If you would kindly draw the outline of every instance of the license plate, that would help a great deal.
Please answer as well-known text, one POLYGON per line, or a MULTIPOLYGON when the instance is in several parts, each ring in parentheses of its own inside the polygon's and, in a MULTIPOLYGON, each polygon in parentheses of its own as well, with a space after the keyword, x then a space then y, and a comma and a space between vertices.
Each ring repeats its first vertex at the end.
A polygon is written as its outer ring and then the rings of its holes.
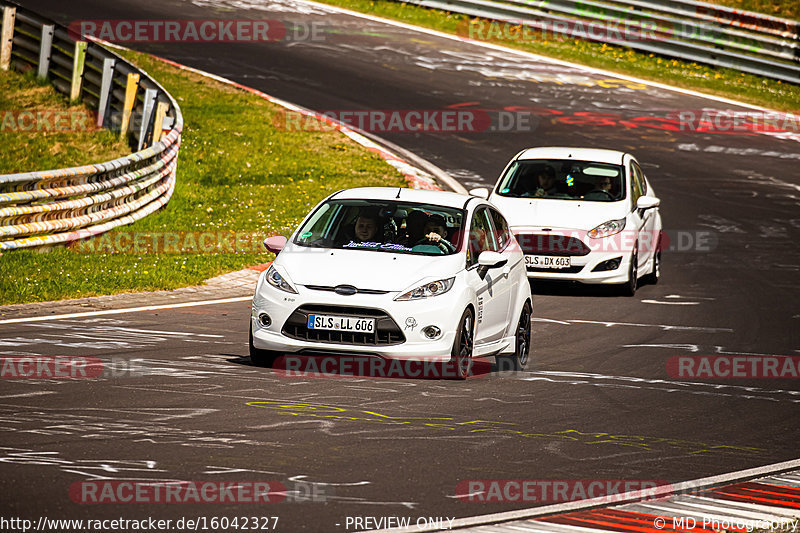
POLYGON ((308 329, 368 333, 373 333, 375 330, 375 318, 349 317, 326 315, 310 314, 308 318, 308 329))
POLYGON ((525 261, 526 267, 561 269, 571 267, 571 258, 569 257, 544 256, 538 255, 525 255, 525 261))

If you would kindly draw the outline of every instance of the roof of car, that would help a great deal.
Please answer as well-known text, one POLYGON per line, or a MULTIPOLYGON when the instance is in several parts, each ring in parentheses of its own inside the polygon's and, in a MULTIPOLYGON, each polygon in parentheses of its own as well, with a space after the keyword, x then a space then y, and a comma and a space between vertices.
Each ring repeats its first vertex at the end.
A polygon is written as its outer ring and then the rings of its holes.
POLYGON ((626 153, 614 150, 586 148, 566 147, 537 147, 524 150, 517 159, 573 159, 581 161, 589 161, 613 164, 621 164, 626 153))
POLYGON ((391 187, 364 187, 343 190, 332 196, 336 199, 362 199, 385 200, 396 200, 417 203, 424 203, 462 209, 469 198, 468 196, 451 192, 391 187))

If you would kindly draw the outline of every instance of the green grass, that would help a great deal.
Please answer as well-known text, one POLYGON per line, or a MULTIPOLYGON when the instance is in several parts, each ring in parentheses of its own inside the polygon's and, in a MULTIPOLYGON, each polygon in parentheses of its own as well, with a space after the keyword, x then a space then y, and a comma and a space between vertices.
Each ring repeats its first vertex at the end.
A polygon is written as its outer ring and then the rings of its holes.
POLYGON ((178 101, 186 121, 178 163, 177 186, 167 207, 135 223, 78 246, 55 248, 49 251, 19 250, 4 253, 0 260, 0 304, 32 302, 126 292, 170 289, 197 284, 218 274, 269 261, 272 257, 258 244, 268 235, 289 233, 318 201, 338 189, 360 186, 407 186, 401 175, 380 158, 336 131, 287 131, 273 126, 273 120, 280 120, 280 108, 248 92, 177 69, 142 54, 126 53, 128 57, 158 80, 178 101), (193 246, 186 232, 196 237, 204 233, 218 240, 220 235, 253 234, 257 237, 234 253, 223 246, 193 246), (180 231, 178 247, 190 253, 150 253, 150 246, 135 247, 131 243, 134 234, 149 242, 180 231))
POLYGON ((738 9, 759 12, 778 17, 796 20, 800 20, 800 4, 795 0, 705 0, 711 3, 730 7, 738 9))
MULTIPOLYGON (((571 39, 556 39, 552 40, 507 38, 492 38, 487 41, 538 54, 623 74, 725 97, 774 109, 797 112, 800 101, 800 86, 739 72, 731 69, 718 68, 636 52, 629 48, 571 39)), ((388 0, 319 0, 325 3, 463 36, 468 36, 471 17, 388 0)), ((488 30, 481 35, 488 37, 488 30)))
POLYGON ((106 161, 130 154, 129 147, 108 130, 97 130, 93 128, 94 114, 84 105, 71 105, 45 82, 40 82, 30 76, 11 71, 0 70, 0 174, 8 174, 62 168, 106 161), (25 114, 24 111, 38 111, 41 118, 37 119, 35 115, 25 114), (58 121, 54 120, 56 116, 60 117, 58 121))
MULTIPOLYGON (((170 232, 255 232, 260 236, 289 232, 318 200, 340 188, 367 185, 404 185, 402 178, 379 158, 336 132, 287 132, 271 127, 277 108, 249 93, 176 69, 140 54, 128 53, 129 57, 157 78, 180 102, 186 123, 178 167, 178 184, 168 207, 132 225, 113 232, 106 239, 128 238, 131 232, 158 238, 170 232)), ((113 250, 101 241, 89 247, 56 248, 46 253, 30 250, 7 252, 0 258, 0 304, 41 301, 134 291, 169 289, 200 283, 204 279, 271 259, 271 255, 257 252, 252 244, 239 254, 203 248, 202 253, 127 253, 113 250)), ((492 40, 497 43, 561 59, 787 111, 796 111, 800 100, 800 87, 733 71, 637 53, 629 49, 583 41, 540 41, 492 40)), ((0 173, 70 166, 112 159, 127 151, 111 133, 99 132, 75 148, 79 135, 60 133, 29 135, 0 133, 0 173)), ((325 0, 330 4, 462 35, 471 18, 384 0, 325 0)), ((0 72, 0 109, 70 109, 60 96, 29 78, 0 72)), ((769 3, 758 0, 742 0, 738 7, 769 12, 769 3)), ((779 15, 796 17, 797 8, 779 15)), ((195 250, 182 236, 180 243, 195 250)), ((740 0, 725 0, 730 6, 740 0)))

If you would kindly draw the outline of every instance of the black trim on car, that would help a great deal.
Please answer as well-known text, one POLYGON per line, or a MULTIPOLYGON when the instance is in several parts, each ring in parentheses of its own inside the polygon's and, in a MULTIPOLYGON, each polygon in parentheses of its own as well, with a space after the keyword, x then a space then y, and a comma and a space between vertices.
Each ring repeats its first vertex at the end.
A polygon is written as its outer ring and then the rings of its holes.
POLYGON ((402 344, 406 341, 403 332, 394 320, 383 310, 372 308, 334 305, 312 304, 306 304, 299 307, 291 314, 282 327, 282 334, 291 338, 304 341, 346 345, 373 346, 386 346, 402 344), (339 316, 368 317, 376 319, 375 333, 359 332, 349 332, 330 330, 308 329, 308 315, 316 313, 339 316))

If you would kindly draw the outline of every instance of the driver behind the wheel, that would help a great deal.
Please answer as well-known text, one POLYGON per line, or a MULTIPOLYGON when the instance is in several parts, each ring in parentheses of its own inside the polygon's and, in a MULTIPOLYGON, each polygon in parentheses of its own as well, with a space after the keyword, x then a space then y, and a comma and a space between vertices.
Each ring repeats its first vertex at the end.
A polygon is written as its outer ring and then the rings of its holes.
POLYGON ((438 246, 446 253, 451 253, 455 252, 455 246, 447 240, 448 233, 447 229, 447 225, 444 217, 438 214, 433 214, 426 221, 424 229, 424 238, 438 246))
POLYGON ((606 176, 600 176, 597 180, 595 186, 596 190, 601 190, 606 192, 612 195, 611 191, 612 185, 611 178, 606 176))

